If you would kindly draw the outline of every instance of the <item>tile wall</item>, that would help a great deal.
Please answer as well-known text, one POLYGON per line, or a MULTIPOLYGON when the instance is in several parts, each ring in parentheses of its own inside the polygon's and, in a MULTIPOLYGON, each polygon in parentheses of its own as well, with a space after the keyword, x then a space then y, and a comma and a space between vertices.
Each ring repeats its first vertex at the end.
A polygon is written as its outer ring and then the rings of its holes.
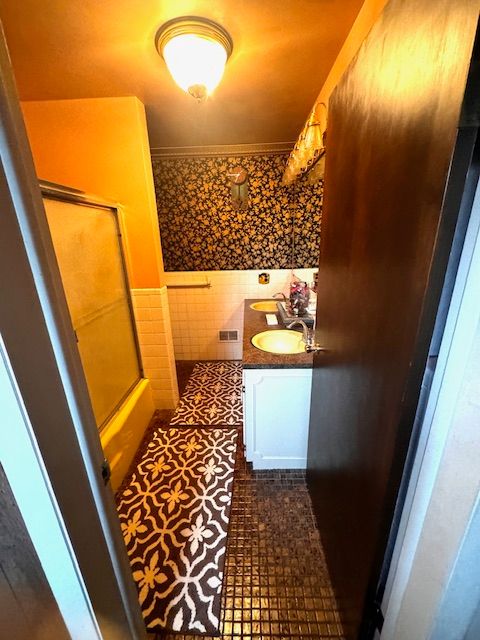
MULTIPOLYGON (((291 278, 291 269, 265 270, 270 276, 270 283, 265 285, 258 284, 259 270, 232 271, 165 272, 168 294, 175 359, 180 360, 213 359, 241 359, 242 355, 243 305, 245 298, 255 298, 266 299, 281 291, 288 295, 288 289, 291 278), (219 330, 235 330, 239 331, 238 342, 220 343, 218 334, 219 330), (211 288, 172 288, 171 285, 201 284, 199 283, 211 282, 211 288)), ((315 269, 296 269, 295 274, 304 281, 312 282, 315 269)))
POLYGON ((131 294, 144 374, 151 382, 154 404, 157 409, 175 409, 178 403, 178 391, 172 335, 172 329, 170 321, 169 301, 166 287, 158 288, 132 289, 131 294))

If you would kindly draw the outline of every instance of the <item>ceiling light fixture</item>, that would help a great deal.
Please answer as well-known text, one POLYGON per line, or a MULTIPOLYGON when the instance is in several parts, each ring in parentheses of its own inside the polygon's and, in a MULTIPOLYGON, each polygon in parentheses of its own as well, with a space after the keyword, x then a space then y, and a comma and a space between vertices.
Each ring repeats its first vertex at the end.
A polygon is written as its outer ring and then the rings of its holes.
POLYGON ((170 20, 160 27, 155 38, 156 47, 159 53, 163 58, 174 80, 181 88, 199 101, 203 100, 212 93, 219 83, 223 75, 225 65, 233 49, 233 43, 231 37, 225 29, 213 21, 199 17, 187 16, 170 20))

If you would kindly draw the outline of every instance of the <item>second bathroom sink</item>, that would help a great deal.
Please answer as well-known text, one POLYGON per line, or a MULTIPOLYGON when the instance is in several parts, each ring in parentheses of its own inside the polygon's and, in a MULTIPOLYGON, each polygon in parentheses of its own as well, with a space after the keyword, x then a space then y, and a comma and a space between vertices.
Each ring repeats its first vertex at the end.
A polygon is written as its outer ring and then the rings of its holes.
POLYGON ((264 331, 253 336, 251 340, 253 346, 263 351, 275 354, 297 354, 305 352, 305 345, 302 334, 297 331, 291 330, 271 330, 269 331, 264 331))
POLYGON ((277 302, 274 300, 267 300, 263 301, 256 302, 250 305, 251 310, 260 311, 268 313, 274 313, 278 310, 277 306, 277 302))

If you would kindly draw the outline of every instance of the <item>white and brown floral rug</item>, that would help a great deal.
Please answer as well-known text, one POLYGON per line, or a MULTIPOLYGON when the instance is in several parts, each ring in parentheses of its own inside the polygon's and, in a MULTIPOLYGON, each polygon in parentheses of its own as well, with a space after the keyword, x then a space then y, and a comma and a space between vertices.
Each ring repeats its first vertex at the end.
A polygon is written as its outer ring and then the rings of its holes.
POLYGON ((238 432, 237 428, 168 427, 158 429, 153 436, 128 484, 124 486, 118 497, 118 510, 125 542, 146 626, 149 631, 169 630, 188 633, 218 634, 222 582, 238 432))
POLYGON ((234 361, 214 361, 210 362, 200 362, 196 364, 190 377, 174 416, 170 424, 175 425, 224 425, 241 426, 243 421, 242 399, 241 395, 242 385, 242 367, 240 362, 234 361))

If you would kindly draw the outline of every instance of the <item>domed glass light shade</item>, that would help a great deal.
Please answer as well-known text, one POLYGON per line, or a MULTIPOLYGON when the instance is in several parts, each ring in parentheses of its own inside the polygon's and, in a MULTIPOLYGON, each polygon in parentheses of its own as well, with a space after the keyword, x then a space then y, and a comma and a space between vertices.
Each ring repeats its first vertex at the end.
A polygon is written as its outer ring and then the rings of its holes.
POLYGON ((166 22, 159 30, 156 37, 156 45, 159 52, 162 56, 174 80, 183 90, 199 100, 203 100, 215 90, 223 75, 225 65, 233 47, 232 41, 228 33, 219 25, 204 18, 190 17, 183 17, 166 22))

